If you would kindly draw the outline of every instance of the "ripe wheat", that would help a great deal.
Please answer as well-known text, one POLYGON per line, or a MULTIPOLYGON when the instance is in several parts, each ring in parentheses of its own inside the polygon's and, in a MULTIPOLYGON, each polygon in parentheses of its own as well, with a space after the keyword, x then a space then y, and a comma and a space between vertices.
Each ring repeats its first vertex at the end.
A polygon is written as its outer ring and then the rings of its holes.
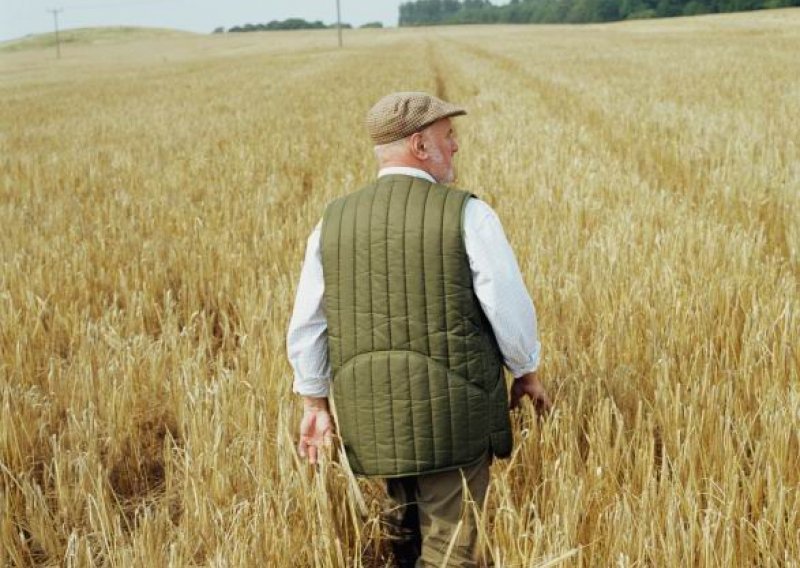
POLYGON ((335 461, 310 470, 293 453, 299 412, 283 340, 306 239, 327 201, 372 179, 375 165, 361 120, 372 102, 392 90, 428 90, 467 106, 470 115, 459 119, 459 184, 492 203, 503 221, 537 308, 544 352, 543 378, 555 397, 556 411, 538 422, 528 406, 515 417, 516 450, 511 460, 496 462, 481 531, 486 554, 499 566, 798 566, 800 562, 800 210, 800 10, 584 27, 476 27, 348 32, 342 51, 331 34, 312 32, 157 38, 106 44, 68 44, 61 62, 40 49, 0 52, 0 403, 0 565, 232 565, 310 566, 383 565, 386 547, 380 524, 381 485, 371 480, 352 481, 335 461))

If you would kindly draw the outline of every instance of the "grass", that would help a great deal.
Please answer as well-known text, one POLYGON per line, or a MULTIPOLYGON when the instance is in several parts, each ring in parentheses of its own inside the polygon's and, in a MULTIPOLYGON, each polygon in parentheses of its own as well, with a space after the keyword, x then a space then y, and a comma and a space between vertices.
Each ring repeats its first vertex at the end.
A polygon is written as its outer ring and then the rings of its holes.
POLYGON ((349 31, 344 50, 335 49, 335 34, 312 32, 183 37, 68 47, 61 62, 37 49, 0 54, 0 224, 0 565, 228 565, 383 566, 380 483, 359 479, 364 511, 339 463, 310 470, 293 453, 299 411, 285 354, 284 337, 306 239, 328 200, 371 180, 375 171, 362 116, 374 101, 391 90, 424 89, 464 104, 471 114, 458 120, 460 185, 477 193, 498 210, 536 304, 544 348, 543 378, 557 400, 554 415, 539 423, 527 407, 515 417, 516 451, 510 460, 495 463, 482 530, 486 550, 498 566, 603 566, 610 565, 797 566, 800 562, 800 371, 800 158, 795 125, 800 123, 800 10, 784 10, 675 21, 634 22, 602 26, 479 27, 349 31))

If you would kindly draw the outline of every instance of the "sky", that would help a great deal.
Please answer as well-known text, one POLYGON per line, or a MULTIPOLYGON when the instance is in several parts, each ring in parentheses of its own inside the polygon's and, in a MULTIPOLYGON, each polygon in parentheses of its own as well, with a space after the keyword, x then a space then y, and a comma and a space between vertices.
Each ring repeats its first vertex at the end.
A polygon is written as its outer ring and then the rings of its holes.
MULTIPOLYGON (((331 23, 336 22, 336 0, 41 0, 0 0, 0 41, 17 38, 30 34, 54 31, 54 16, 47 10, 62 8, 58 16, 60 29, 101 26, 141 26, 171 28, 207 33, 220 26, 227 28, 248 23, 262 23, 294 17, 331 23)), ((386 26, 397 25, 398 7, 403 0, 340 0, 343 21, 357 26, 370 21, 380 21, 386 26)))

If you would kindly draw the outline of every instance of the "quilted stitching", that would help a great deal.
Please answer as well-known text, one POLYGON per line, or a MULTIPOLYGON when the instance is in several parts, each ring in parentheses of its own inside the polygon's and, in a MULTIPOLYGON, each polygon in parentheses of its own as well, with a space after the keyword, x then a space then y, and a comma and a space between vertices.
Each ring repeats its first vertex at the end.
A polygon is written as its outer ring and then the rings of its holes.
POLYGON ((452 469, 479 460, 487 450, 502 458, 511 451, 511 435, 499 349, 472 287, 471 274, 462 236, 463 209, 471 194, 415 178, 397 175, 384 177, 361 190, 330 203, 323 218, 322 253, 330 355, 334 375, 333 392, 339 415, 339 428, 351 466, 356 473, 392 477, 452 469))

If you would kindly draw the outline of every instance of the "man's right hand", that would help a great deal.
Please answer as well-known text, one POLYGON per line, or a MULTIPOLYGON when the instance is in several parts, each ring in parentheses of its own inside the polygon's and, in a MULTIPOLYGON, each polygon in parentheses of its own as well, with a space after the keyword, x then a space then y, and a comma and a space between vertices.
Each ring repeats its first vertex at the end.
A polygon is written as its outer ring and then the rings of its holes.
POLYGON ((552 408, 552 404, 536 372, 534 371, 515 379, 511 389, 511 396, 510 407, 513 409, 518 407, 521 399, 525 396, 530 396, 538 415, 544 415, 552 408))
POLYGON ((309 463, 313 465, 317 463, 320 450, 331 447, 333 434, 333 422, 329 413, 328 402, 326 398, 304 397, 304 412, 300 426, 300 440, 298 446, 298 452, 301 458, 308 458, 309 463))

